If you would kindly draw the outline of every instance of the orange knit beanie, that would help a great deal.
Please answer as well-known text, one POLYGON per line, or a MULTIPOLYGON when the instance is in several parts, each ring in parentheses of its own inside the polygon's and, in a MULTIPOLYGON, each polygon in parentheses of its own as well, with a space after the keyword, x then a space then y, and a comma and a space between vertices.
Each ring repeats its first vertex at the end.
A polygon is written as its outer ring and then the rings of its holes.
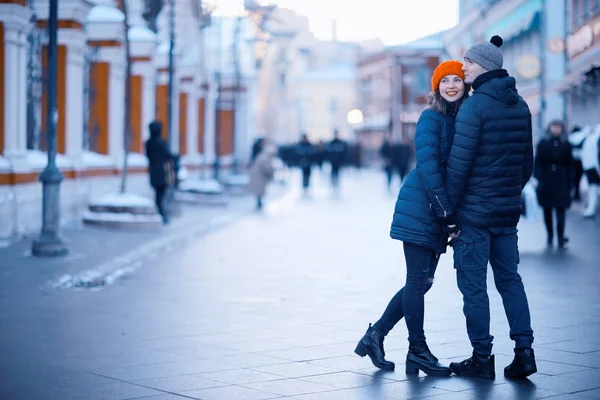
POLYGON ((460 77, 464 82, 464 72, 462 71, 463 63, 459 61, 455 60, 450 60, 443 62, 436 68, 434 72, 431 80, 432 86, 432 91, 435 92, 438 88, 441 81, 445 76, 450 75, 456 75, 460 77))

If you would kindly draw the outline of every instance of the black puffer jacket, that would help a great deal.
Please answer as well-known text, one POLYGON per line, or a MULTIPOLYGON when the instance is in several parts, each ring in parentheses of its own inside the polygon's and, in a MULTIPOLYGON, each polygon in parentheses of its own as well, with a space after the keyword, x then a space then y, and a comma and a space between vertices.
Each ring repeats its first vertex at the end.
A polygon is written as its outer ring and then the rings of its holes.
POLYGON ((516 226, 520 217, 522 189, 530 178, 533 170, 533 156, 531 115, 527 105, 517 92, 515 79, 509 76, 505 70, 497 70, 484 73, 473 82, 474 94, 461 106, 456 119, 454 140, 448 163, 446 185, 450 202, 457 210, 459 221, 471 225, 481 227, 507 227, 516 226))

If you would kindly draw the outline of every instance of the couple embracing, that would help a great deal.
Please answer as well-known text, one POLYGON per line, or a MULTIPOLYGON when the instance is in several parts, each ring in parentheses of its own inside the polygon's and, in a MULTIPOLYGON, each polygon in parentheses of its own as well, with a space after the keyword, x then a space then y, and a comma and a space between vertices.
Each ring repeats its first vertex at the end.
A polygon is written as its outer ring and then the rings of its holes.
POLYGON ((514 361, 503 370, 506 377, 523 378, 537 372, 532 346, 533 340, 528 302, 518 269, 517 224, 520 217, 520 195, 533 170, 532 124, 529 108, 517 92, 515 80, 503 69, 502 38, 495 36, 488 42, 477 43, 465 53, 464 63, 452 60, 441 63, 433 73, 430 107, 422 113, 417 125, 415 139, 416 167, 407 178, 398 195, 391 230, 391 237, 403 242, 407 273, 405 286, 393 297, 380 319, 369 328, 354 350, 360 356, 368 355, 376 367, 386 370, 394 370, 394 363, 385 359, 383 341, 394 325, 404 317, 409 333, 409 348, 406 361, 406 372, 412 375, 421 371, 429 375, 446 376, 451 374, 492 379, 496 376, 490 329, 490 313, 486 282, 488 260, 492 268, 496 287, 501 296, 510 327, 510 337, 515 342, 514 361), (472 356, 461 362, 451 363, 449 367, 442 365, 429 349, 424 332, 424 295, 431 287, 440 256, 445 253, 449 237, 453 248, 458 287, 463 295, 467 331, 473 350, 472 356), (474 92, 469 96, 470 86, 474 92))

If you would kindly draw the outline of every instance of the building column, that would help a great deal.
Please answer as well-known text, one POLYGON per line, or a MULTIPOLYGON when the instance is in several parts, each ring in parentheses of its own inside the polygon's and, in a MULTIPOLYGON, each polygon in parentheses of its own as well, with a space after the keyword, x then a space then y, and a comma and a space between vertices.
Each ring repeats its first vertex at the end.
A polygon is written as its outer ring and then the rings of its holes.
POLYGON ((129 36, 131 48, 132 67, 130 108, 131 128, 131 138, 129 150, 136 153, 144 153, 144 143, 149 135, 149 130, 148 125, 153 121, 155 116, 154 107, 155 93, 154 95, 155 77, 155 72, 153 64, 153 59, 156 46, 156 35, 146 27, 139 25, 130 27, 129 36))
POLYGON ((214 82, 206 83, 206 95, 204 103, 205 109, 205 119, 204 142, 204 163, 211 166, 215 160, 215 146, 216 128, 215 124, 216 114, 216 101, 217 99, 216 86, 214 82))
POLYGON ((97 56, 90 68, 91 87, 94 92, 94 100, 90 110, 90 129, 97 133, 95 146, 92 146, 98 153, 111 156, 120 166, 124 153, 125 71, 124 28, 123 24, 124 16, 114 5, 97 5, 90 11, 87 21, 88 45, 97 49, 97 56))
POLYGON ((185 157, 188 164, 198 165, 198 137, 197 133, 199 124, 198 115, 199 111, 197 103, 197 91, 193 76, 183 76, 181 84, 180 103, 180 124, 185 122, 185 126, 180 126, 180 147, 181 155, 185 157), (181 145, 185 139, 185 146, 181 145))
MULTIPOLYGON (((83 142, 83 103, 83 78, 84 53, 86 49, 86 37, 84 31, 84 23, 92 6, 86 1, 80 0, 59 3, 58 16, 58 63, 57 106, 58 115, 57 128, 57 152, 68 156, 76 165, 80 164, 83 142)), ((47 2, 35 2, 35 11, 38 21, 38 28, 47 29, 48 23, 49 11, 47 2)), ((42 103, 42 126, 46 127, 46 118, 47 112, 46 105, 42 103)), ((42 65, 47 65, 47 47, 44 45, 42 65)), ((47 95, 45 84, 43 90, 43 99, 47 95)))
MULTIPOLYGON (((156 77, 156 88, 155 92, 156 110, 156 119, 163 123, 163 138, 167 138, 168 127, 170 122, 168 119, 168 100, 169 92, 168 88, 169 78, 169 65, 168 60, 169 42, 160 45, 157 50, 157 54, 155 59, 156 77)), ((176 154, 179 150, 179 119, 178 115, 179 103, 179 94, 177 56, 177 52, 174 55, 174 75, 173 84, 174 84, 172 96, 173 117, 172 126, 172 135, 169 139, 169 148, 176 154)))
POLYGON ((8 158, 23 158, 26 153, 26 137, 27 75, 27 37, 30 27, 31 12, 25 5, 25 1, 12 1, 0 0, 0 154, 8 158))

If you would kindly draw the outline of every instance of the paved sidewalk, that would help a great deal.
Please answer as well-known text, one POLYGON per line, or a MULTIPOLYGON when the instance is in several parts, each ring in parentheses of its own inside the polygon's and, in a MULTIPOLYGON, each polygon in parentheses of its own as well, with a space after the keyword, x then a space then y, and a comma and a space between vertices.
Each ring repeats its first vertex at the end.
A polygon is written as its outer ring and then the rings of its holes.
MULTIPOLYGON (((520 226, 521 270, 532 309, 539 373, 524 381, 507 381, 501 370, 511 359, 512 347, 502 306, 490 276, 490 296, 498 378, 493 381, 457 378, 408 377, 403 367, 407 347, 405 326, 402 321, 386 339, 387 356, 398 364, 396 372, 382 373, 352 351, 369 323, 375 321, 395 291, 403 284, 405 269, 400 243, 388 238, 394 196, 386 195, 382 176, 371 172, 351 172, 343 177, 342 198, 332 198, 323 184, 307 199, 295 191, 283 201, 269 204, 264 214, 252 214, 170 251, 161 251, 128 278, 98 290, 50 290, 23 279, 16 290, 13 284, 18 267, 3 275, 0 290, 0 399, 178 399, 255 400, 278 399, 312 400, 443 399, 600 399, 600 273, 598 267, 600 223, 570 215, 568 225, 572 246, 567 252, 547 251, 542 223, 526 222, 520 226)), ((426 298, 426 332, 431 349, 445 363, 470 355, 460 297, 449 255, 441 260, 434 286, 426 298)), ((98 243, 106 247, 118 238, 98 243)))

